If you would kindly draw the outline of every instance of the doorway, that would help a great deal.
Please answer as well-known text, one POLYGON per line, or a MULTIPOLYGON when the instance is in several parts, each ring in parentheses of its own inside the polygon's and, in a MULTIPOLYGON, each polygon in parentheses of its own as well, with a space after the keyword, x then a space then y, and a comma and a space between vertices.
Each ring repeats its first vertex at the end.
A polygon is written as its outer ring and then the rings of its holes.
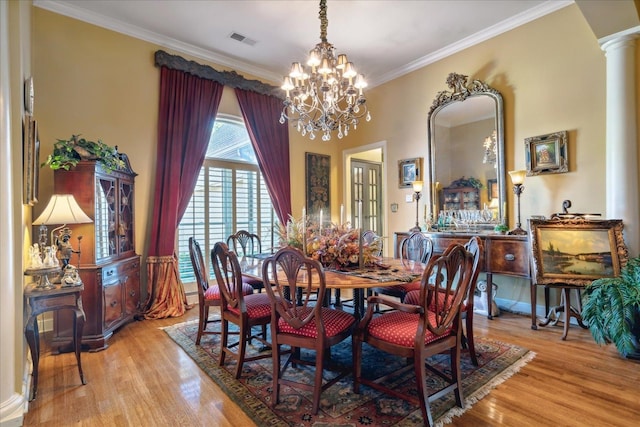
POLYGON ((351 226, 373 231, 378 235, 382 235, 383 226, 382 223, 382 164, 378 162, 352 158, 350 166, 351 174, 351 212, 353 212, 354 224, 351 226), (362 218, 357 217, 361 214, 362 218), (359 205, 361 201, 361 210, 359 205))

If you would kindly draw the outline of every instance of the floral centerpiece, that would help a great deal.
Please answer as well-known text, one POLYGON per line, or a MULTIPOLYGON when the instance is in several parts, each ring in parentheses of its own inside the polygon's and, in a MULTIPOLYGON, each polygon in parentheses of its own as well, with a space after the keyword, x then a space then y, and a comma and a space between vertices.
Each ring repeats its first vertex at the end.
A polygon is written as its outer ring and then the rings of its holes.
POLYGON ((333 224, 329 227, 322 228, 319 224, 307 221, 307 217, 296 220, 291 215, 286 225, 279 225, 277 232, 281 245, 293 246, 301 250, 305 247, 307 256, 319 261, 325 268, 341 269, 360 265, 360 254, 362 254, 363 265, 369 266, 380 261, 380 255, 382 242, 379 237, 370 242, 362 242, 362 251, 360 247, 361 240, 360 230, 351 228, 349 223, 339 225, 333 224))

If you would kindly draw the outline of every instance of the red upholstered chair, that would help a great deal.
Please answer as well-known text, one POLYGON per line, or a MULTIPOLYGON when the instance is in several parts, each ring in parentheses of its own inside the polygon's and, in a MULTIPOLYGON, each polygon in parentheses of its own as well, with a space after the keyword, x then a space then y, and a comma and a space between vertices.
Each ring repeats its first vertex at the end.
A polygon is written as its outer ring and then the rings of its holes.
POLYGON ((464 408, 460 367, 460 355, 462 343, 461 324, 461 306, 467 295, 473 272, 473 255, 460 245, 456 244, 446 255, 432 259, 422 276, 420 292, 420 305, 410 305, 401 303, 384 296, 372 296, 368 298, 369 302, 365 316, 355 329, 353 339, 354 392, 359 393, 361 383, 388 394, 420 405, 425 425, 434 425, 429 403, 454 390, 457 405, 464 408), (400 370, 414 369, 417 386, 418 397, 405 395, 398 391, 393 382, 385 384, 384 379, 398 374, 398 372, 387 374, 379 378, 371 378, 376 372, 366 372, 366 367, 362 367, 362 350, 363 342, 395 356, 412 359, 414 363, 405 366, 400 370), (430 356, 449 351, 451 369, 443 373, 427 363, 430 356), (440 390, 428 390, 426 382, 426 369, 434 371, 448 383, 440 390), (395 309, 374 317, 374 304, 385 304, 395 309))
MULTIPOLYGON (((209 320, 209 307, 218 307, 222 304, 218 285, 209 285, 209 276, 208 269, 205 263, 199 243, 193 237, 189 237, 189 251, 198 290, 199 310, 199 316, 198 331, 195 345, 199 345, 203 334, 221 334, 217 331, 207 331, 206 328, 209 323, 219 322, 219 319, 209 320)), ((253 293, 253 288, 248 285, 243 287, 244 294, 249 294, 253 293)))
POLYGON ((221 350, 219 365, 223 366, 227 355, 237 360, 237 365, 235 375, 236 379, 240 378, 244 362, 271 357, 271 353, 246 356, 246 343, 255 337, 266 345, 271 345, 265 340, 266 334, 266 326, 271 320, 271 308, 268 295, 262 293, 246 295, 239 291, 245 286, 242 281, 242 276, 239 262, 235 252, 229 250, 228 246, 222 242, 217 242, 211 252, 211 260, 220 291, 222 300, 221 308, 222 328, 221 350), (239 328, 238 341, 229 345, 229 322, 236 324, 239 328), (253 326, 262 326, 263 332, 262 336, 251 335, 253 326), (237 352, 232 349, 238 347, 237 352))
MULTIPOLYGON (((229 248, 235 252, 237 256, 241 258, 247 256, 258 254, 262 252, 261 241, 258 235, 249 232, 245 230, 239 230, 234 234, 228 236, 226 243, 229 248)), ((243 275, 242 278, 243 282, 250 285, 260 293, 264 286, 261 280, 243 275)))
MULTIPOLYGON (((424 235, 420 232, 413 232, 411 235, 402 240, 400 247, 400 255, 401 259, 415 261, 427 264, 430 260, 433 254, 434 247, 433 242, 429 237, 424 235)), ((387 295, 399 298, 402 303, 408 292, 415 290, 419 290, 421 284, 417 281, 396 285, 386 286, 373 288, 374 294, 380 294, 387 295)))
POLYGON ((271 302, 272 317, 271 322, 271 333, 273 360, 273 370, 272 405, 279 404, 280 385, 293 385, 313 392, 312 403, 312 413, 317 415, 321 392, 349 374, 351 369, 338 372, 334 377, 323 384, 323 371, 325 367, 325 350, 349 337, 355 324, 355 318, 346 312, 325 307, 320 302, 325 300, 325 278, 323 268, 318 261, 306 257, 300 250, 290 247, 285 247, 263 263, 263 282, 273 285, 265 288, 271 302), (291 375, 287 375, 287 369, 299 365, 313 366, 314 379, 312 384, 296 382, 291 375), (300 348, 315 350, 315 360, 302 360, 300 356, 300 348), (283 345, 292 348, 287 360, 283 365, 281 358, 283 345))
MULTIPOLYGON (((477 355, 475 348, 473 329, 474 303, 474 292, 476 288, 477 281, 480 270, 479 265, 482 252, 482 241, 479 237, 474 236, 465 244, 465 248, 473 255, 474 261, 472 275, 467 296, 461 308, 465 322, 465 332, 463 335, 463 342, 469 350, 469 354, 473 364, 478 367, 477 355)), ((409 291, 403 301, 407 304, 419 304, 419 300, 420 290, 409 291)))

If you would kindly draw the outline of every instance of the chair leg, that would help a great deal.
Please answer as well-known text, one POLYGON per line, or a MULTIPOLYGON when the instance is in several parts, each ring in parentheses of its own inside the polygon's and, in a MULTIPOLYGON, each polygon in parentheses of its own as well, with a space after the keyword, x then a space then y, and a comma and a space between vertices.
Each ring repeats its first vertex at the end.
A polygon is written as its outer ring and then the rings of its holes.
POLYGON ((313 401, 312 412, 315 416, 317 414, 319 407, 320 396, 322 391, 322 384, 324 361, 324 347, 320 351, 316 351, 316 365, 314 382, 313 397, 313 401))
POLYGON ((361 373, 361 358, 362 344, 360 340, 353 336, 352 339, 352 364, 354 372, 353 373, 353 389, 354 393, 359 394, 361 373))
MULTIPOLYGON (((272 406, 276 406, 279 402, 280 380, 281 376, 280 367, 280 345, 272 342, 272 406)), ((274 332, 272 328, 272 335, 275 336, 274 332)))
POLYGON ((425 425, 433 426, 434 422, 430 407, 429 398, 426 387, 426 370, 424 357, 423 359, 419 354, 414 356, 414 369, 416 378, 418 397, 420 404, 422 414, 425 425))
POLYGON ((203 332, 206 327, 207 318, 208 314, 208 307, 203 304, 199 304, 199 320, 197 336, 196 341, 196 345, 200 345, 201 339, 203 332))
POLYGON ((248 340, 248 336, 247 334, 251 335, 251 328, 241 323, 240 327, 239 336, 238 352, 237 357, 238 357, 235 375, 235 379, 239 379, 241 375, 246 352, 246 345, 248 340))
POLYGON ((220 367, 224 366, 226 355, 226 351, 228 344, 228 334, 229 322, 223 318, 221 321, 221 336, 222 334, 221 341, 220 354, 219 365, 220 367))
POLYGON ((466 328, 465 333, 466 331, 466 337, 467 345, 472 362, 474 366, 478 366, 478 360, 475 348, 473 330, 473 314, 471 310, 468 310, 466 314, 466 320, 465 324, 466 328))
POLYGON ((451 372, 452 380, 455 382, 456 386, 454 390, 457 405, 461 408, 464 408, 464 401, 462 387, 462 380, 460 368, 460 346, 456 346, 450 350, 451 362, 451 372))

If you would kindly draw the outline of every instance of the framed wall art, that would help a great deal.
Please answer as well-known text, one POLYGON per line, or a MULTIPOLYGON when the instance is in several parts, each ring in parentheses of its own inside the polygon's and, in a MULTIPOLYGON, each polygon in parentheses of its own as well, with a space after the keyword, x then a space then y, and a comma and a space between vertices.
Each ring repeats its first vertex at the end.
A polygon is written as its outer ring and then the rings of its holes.
POLYGON ((533 176, 542 174, 561 173, 568 172, 567 131, 554 132, 555 133, 527 138, 525 140, 525 146, 527 170, 527 176, 533 176))
POLYGON ((497 199, 499 194, 498 191, 497 179, 488 179, 487 182, 488 200, 490 201, 494 199, 497 199))
POLYGON ((599 278, 616 277, 620 275, 621 267, 626 264, 628 257, 628 252, 624 242, 622 233, 623 227, 622 220, 588 220, 580 218, 573 219, 552 219, 548 220, 530 219, 529 224, 535 283, 544 285, 551 284, 566 284, 584 286, 599 278))
POLYGON ((320 210, 323 209, 324 217, 330 219, 330 156, 306 152, 305 177, 306 201, 306 211, 308 216, 319 216, 320 210))
POLYGON ((38 135, 37 122, 30 114, 25 114, 23 121, 23 203, 32 206, 38 202, 38 195, 39 189, 38 185, 39 177, 39 159, 40 143, 38 135))
POLYGON ((423 158, 421 157, 416 158, 401 160, 398 162, 399 178, 399 188, 408 188, 412 187, 412 183, 417 180, 422 182, 423 178, 423 158))

